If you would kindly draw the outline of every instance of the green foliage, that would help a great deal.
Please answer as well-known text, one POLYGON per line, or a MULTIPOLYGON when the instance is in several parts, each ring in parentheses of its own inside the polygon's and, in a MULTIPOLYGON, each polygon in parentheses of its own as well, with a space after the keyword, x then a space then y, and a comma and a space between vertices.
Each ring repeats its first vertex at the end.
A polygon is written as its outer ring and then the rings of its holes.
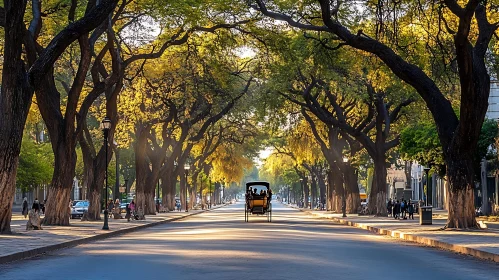
POLYGON ((16 180, 16 186, 24 192, 29 191, 40 185, 49 183, 51 180, 53 172, 53 165, 54 159, 50 144, 46 143, 38 144, 29 139, 23 139, 19 161, 19 165, 16 180))
MULTIPOLYGON (((404 129, 401 134, 401 143, 399 151, 403 159, 417 161, 421 164, 427 166, 432 166, 433 169, 441 174, 445 173, 442 147, 439 140, 436 127, 433 123, 423 123, 410 126, 404 129)), ((496 157, 495 149, 488 149, 495 144, 499 129, 497 121, 486 119, 482 126, 479 140, 477 150, 474 154, 474 163, 476 174, 479 177, 480 161, 484 158, 491 159, 496 157)))
POLYGON ((437 133, 436 126, 432 123, 424 123, 407 127, 401 131, 401 142, 399 150, 403 159, 417 161, 421 164, 427 166, 443 165, 444 164, 441 144, 437 133))

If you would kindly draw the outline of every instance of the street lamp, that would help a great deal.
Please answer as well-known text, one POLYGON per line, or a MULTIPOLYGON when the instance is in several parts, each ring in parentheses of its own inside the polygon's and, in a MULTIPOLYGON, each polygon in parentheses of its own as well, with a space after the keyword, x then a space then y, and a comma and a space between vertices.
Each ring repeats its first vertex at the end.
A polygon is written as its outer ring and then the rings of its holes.
POLYGON ((158 178, 157 189, 157 199, 156 203, 157 207, 157 212, 159 213, 160 196, 160 182, 158 178))
POLYGON ((190 166, 187 162, 184 166, 185 174, 185 203, 186 201, 185 208, 185 212, 188 212, 188 197, 187 199, 188 190, 187 192, 188 186, 188 174, 190 167, 190 166))
POLYGON ((301 193, 300 200, 300 208, 303 208, 303 204, 304 200, 303 199, 304 193, 303 178, 300 178, 301 193))
POLYGON ((100 125, 100 128, 103 132, 104 136, 105 156, 106 163, 105 174, 105 202, 104 207, 105 205, 104 216, 104 224, 102 229, 105 230, 109 230, 108 223, 108 209, 107 205, 108 201, 108 192, 107 188, 108 184, 108 134, 111 127, 111 120, 106 116, 102 121, 100 125))
POLYGON ((114 193, 114 200, 115 200, 120 198, 119 181, 119 176, 120 178, 119 171, 119 159, 118 144, 115 139, 114 141, 113 139, 113 143, 116 148, 115 150, 116 168, 116 181, 114 193))
POLYGON ((222 191, 222 203, 226 202, 225 201, 225 178, 223 178, 222 191))
MULTIPOLYGON (((345 174, 343 173, 344 184, 342 200, 342 217, 347 217, 346 212, 346 187, 345 174)), ((343 163, 346 165, 348 162, 348 158, 346 157, 343 158, 343 163)))
POLYGON ((211 188, 212 186, 212 182, 210 177, 209 182, 210 198, 210 203, 209 207, 211 210, 212 206, 212 199, 213 197, 211 188))

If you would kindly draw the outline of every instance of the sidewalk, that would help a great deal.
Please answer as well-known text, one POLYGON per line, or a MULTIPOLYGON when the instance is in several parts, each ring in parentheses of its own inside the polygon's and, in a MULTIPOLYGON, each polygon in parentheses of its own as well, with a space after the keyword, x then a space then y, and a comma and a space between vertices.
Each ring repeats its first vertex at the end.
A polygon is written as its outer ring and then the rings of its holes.
POLYGON ((44 230, 37 230, 25 231, 27 221, 24 217, 18 214, 13 214, 11 226, 14 233, 11 235, 0 235, 0 264, 31 257, 51 251, 73 246, 130 232, 160 224, 175 221, 186 217, 195 215, 225 206, 226 205, 217 205, 208 210, 189 210, 189 212, 176 212, 162 213, 155 215, 147 215, 145 220, 127 222, 127 219, 109 219, 109 230, 102 230, 103 220, 99 221, 87 221, 83 222, 78 219, 70 219, 70 226, 42 226, 44 230))
MULTIPOLYGON (((367 216, 360 216, 356 214, 348 214, 346 218, 342 218, 342 214, 323 211, 313 211, 309 209, 299 209, 300 210, 316 217, 330 219, 336 222, 347 225, 364 229, 378 234, 391 236, 397 238, 429 246, 448 250, 459 253, 466 254, 483 259, 499 262, 499 225, 496 223, 487 223, 490 229, 480 230, 442 230, 447 218, 447 213, 444 211, 435 211, 432 225, 419 225, 419 215, 415 215, 414 220, 397 220, 390 218, 367 216)), ((294 208, 298 208, 294 205, 287 205, 294 208)))

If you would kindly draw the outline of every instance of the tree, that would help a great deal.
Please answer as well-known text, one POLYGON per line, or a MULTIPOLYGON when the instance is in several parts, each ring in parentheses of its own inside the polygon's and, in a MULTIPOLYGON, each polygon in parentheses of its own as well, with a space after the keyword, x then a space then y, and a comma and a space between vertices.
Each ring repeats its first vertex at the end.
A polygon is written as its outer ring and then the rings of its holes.
MULTIPOLYGON (((463 6, 455 0, 446 0, 429 4, 428 12, 434 11, 440 13, 436 22, 429 23, 435 32, 442 33, 442 26, 453 38, 453 44, 447 48, 440 45, 448 53, 454 54, 456 58, 460 97, 460 117, 456 115, 451 103, 442 91, 447 89, 437 84, 437 79, 431 77, 409 57, 397 51, 397 42, 383 41, 381 36, 385 26, 380 19, 370 26, 375 27, 374 35, 368 35, 366 29, 359 28, 357 32, 352 32, 349 26, 343 22, 342 12, 351 13, 349 9, 342 9, 342 2, 319 0, 320 10, 313 3, 290 16, 290 11, 273 4, 270 8, 281 11, 277 12, 269 10, 263 1, 257 0, 252 7, 268 17, 285 21, 290 25, 300 29, 331 34, 329 42, 336 42, 338 47, 347 46, 373 54, 377 57, 399 78, 413 87, 424 100, 434 119, 442 147, 449 180, 449 214, 446 228, 468 228, 477 226, 474 212, 473 175, 473 154, 478 144, 481 124, 484 120, 490 89, 490 76, 486 66, 485 59, 493 34, 499 27, 499 23, 489 21, 498 14, 493 3, 474 0, 465 1, 463 6), (442 9, 447 13, 442 17, 442 9), (448 18, 454 22, 449 24, 448 18)), ((416 12, 420 7, 416 2, 413 7, 416 12)), ((409 29, 412 21, 407 23, 409 29)), ((398 18, 392 19, 396 23, 398 18)), ((400 33, 395 30, 393 34, 400 33)))
MULTIPOLYGON (((100 25, 114 8, 118 0, 103 0, 97 4, 93 1, 89 1, 86 12, 82 18, 74 21, 74 10, 78 2, 73 0, 71 8, 70 21, 60 32, 48 36, 53 39, 43 48, 38 39, 42 29, 41 0, 32 1, 32 17, 29 28, 26 29, 24 22, 27 4, 26 0, 5 0, 3 8, 0 8, 0 24, 4 29, 5 38, 4 43, 4 58, 3 69, 8 71, 2 71, 2 82, 0 104, 0 110, 4 116, 0 119, 0 206, 0 233, 9 233, 13 198, 14 193, 18 159, 24 127, 34 91, 40 90, 46 75, 50 73, 54 63, 69 45, 100 25), (27 56, 21 56, 24 50, 27 56)), ((64 208, 59 209, 69 217, 69 211, 65 202, 64 208)), ((69 202, 69 191, 64 198, 69 202)), ((63 168, 57 165, 54 169, 63 168)))

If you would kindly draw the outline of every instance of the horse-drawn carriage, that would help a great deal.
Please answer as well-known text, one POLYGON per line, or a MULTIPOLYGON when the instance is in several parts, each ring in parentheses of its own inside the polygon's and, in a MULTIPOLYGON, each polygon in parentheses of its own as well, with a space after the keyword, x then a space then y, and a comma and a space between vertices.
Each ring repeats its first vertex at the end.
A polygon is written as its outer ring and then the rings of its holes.
POLYGON ((246 196, 245 213, 245 222, 249 222, 249 215, 267 215, 267 221, 271 222, 272 207, 271 203, 272 193, 270 186, 268 182, 247 182, 246 185, 246 191, 245 198, 246 196))

